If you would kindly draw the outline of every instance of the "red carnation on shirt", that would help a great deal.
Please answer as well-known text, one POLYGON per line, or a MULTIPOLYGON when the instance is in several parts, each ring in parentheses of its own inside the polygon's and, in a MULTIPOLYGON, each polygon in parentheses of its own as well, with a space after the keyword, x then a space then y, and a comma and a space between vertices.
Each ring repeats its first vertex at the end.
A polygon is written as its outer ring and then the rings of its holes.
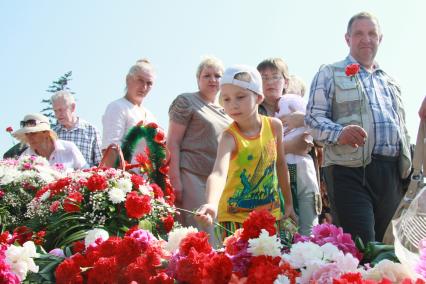
POLYGON ((138 219, 149 213, 151 211, 150 198, 149 196, 145 195, 138 195, 137 191, 133 191, 128 194, 127 195, 125 203, 126 212, 128 217, 138 219))
POLYGON ((243 231, 241 235, 241 239, 246 240, 252 239, 254 238, 258 238, 260 234, 262 229, 264 229, 269 232, 270 237, 271 236, 276 234, 276 230, 275 225, 276 220, 274 216, 270 212, 265 209, 261 210, 254 210, 249 214, 249 218, 244 221, 243 226, 243 231))
POLYGON ((6 128, 6 131, 10 133, 14 132, 13 131, 13 128, 10 126, 6 128))
POLYGON ((354 64, 350 64, 346 66, 345 71, 346 76, 354 76, 358 73, 360 69, 360 65, 357 63, 352 63, 354 64))
POLYGON ((88 187, 89 191, 95 192, 93 191, 101 191, 107 188, 108 186, 106 178, 100 175, 96 174, 93 174, 87 181, 87 189, 88 187))

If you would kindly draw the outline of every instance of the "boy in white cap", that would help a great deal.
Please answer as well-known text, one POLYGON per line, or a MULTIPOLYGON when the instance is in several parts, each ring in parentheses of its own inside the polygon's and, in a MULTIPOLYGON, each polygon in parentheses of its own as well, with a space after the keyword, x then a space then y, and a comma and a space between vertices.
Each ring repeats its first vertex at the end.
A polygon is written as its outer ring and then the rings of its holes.
POLYGON ((211 225, 216 216, 220 224, 226 229, 216 228, 223 240, 228 235, 240 227, 252 210, 267 209, 276 219, 278 227, 280 220, 290 217, 296 220, 289 184, 289 178, 282 141, 283 131, 281 122, 277 119, 264 116, 258 114, 258 106, 263 101, 262 84, 261 76, 257 70, 248 66, 238 65, 233 67, 226 69, 220 83, 221 98, 225 111, 234 121, 223 133, 218 148, 216 161, 212 172, 207 181, 207 203, 199 207, 197 219, 205 225, 211 225), (285 199, 285 216, 281 214, 279 194, 278 189, 281 188, 285 199))

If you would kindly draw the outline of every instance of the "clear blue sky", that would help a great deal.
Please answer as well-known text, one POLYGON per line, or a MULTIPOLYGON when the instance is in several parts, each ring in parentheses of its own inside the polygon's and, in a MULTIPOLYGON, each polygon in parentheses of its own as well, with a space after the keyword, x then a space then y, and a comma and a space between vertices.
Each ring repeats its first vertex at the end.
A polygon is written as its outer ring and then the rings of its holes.
POLYGON ((417 111, 426 91, 424 82, 426 41, 425 31, 426 25, 426 2, 422 0, 399 1, 393 0, 337 0, 313 1, 301 0, 254 1, 247 0, 183 1, 81 1, 24 1, 2 0, 0 4, 0 93, 2 102, 0 108, 0 154, 12 145, 12 140, 4 129, 8 126, 19 129, 19 122, 25 114, 40 111, 43 107, 41 100, 50 96, 45 91, 51 82, 68 71, 74 71, 70 87, 76 94, 78 114, 101 129, 101 118, 107 104, 123 95, 125 76, 130 66, 139 58, 149 58, 157 69, 157 80, 149 96, 144 103, 158 118, 161 125, 167 129, 167 112, 170 102, 180 93, 196 90, 195 70, 202 56, 208 54, 221 58, 226 65, 239 63, 256 66, 258 62, 268 57, 283 57, 288 64, 291 73, 299 75, 309 84, 321 64, 333 62, 344 58, 349 53, 344 38, 347 21, 354 14, 361 11, 370 11, 378 16, 384 36, 377 58, 382 67, 402 84, 409 129, 414 142, 419 122, 417 111))

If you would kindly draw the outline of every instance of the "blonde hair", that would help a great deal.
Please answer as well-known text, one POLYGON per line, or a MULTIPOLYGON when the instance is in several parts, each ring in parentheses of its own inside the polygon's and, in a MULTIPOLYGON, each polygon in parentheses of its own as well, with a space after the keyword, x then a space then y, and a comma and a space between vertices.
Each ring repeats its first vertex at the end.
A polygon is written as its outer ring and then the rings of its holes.
POLYGON ((291 94, 296 94, 301 96, 302 97, 305 95, 306 89, 307 88, 305 82, 299 77, 295 75, 290 75, 290 79, 289 79, 287 88, 286 93, 291 94))
POLYGON ((202 59, 202 60, 198 66, 196 71, 196 75, 197 81, 199 78, 201 73, 204 68, 212 67, 218 69, 221 75, 223 74, 224 70, 224 66, 221 60, 213 56, 204 56, 202 59))
POLYGON ((137 60, 135 64, 131 66, 126 77, 126 79, 127 79, 134 76, 138 73, 144 70, 146 70, 152 72, 152 74, 155 74, 155 71, 153 66, 149 60, 144 58, 142 59, 137 60))

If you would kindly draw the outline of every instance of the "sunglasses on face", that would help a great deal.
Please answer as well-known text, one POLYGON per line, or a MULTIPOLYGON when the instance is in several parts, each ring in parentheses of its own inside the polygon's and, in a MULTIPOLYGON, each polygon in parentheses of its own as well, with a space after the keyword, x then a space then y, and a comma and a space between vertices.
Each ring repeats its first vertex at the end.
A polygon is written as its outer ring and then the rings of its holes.
POLYGON ((34 127, 38 124, 42 123, 46 123, 47 122, 39 121, 38 121, 34 119, 28 119, 30 120, 22 121, 20 123, 21 128, 26 127, 34 127))

